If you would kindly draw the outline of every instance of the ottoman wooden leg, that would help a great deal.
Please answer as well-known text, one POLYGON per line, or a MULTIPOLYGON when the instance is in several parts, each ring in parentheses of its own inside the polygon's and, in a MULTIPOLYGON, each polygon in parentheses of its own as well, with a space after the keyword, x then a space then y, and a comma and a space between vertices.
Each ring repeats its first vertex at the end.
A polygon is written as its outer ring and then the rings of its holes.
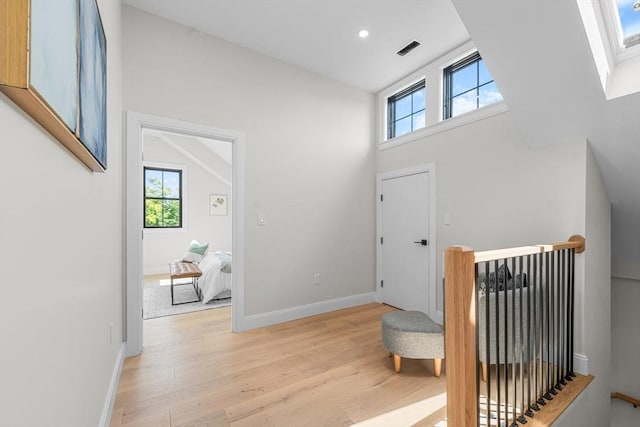
POLYGON ((435 377, 440 377, 441 373, 442 359, 438 358, 434 359, 434 373, 435 377))
POLYGON ((400 372, 401 362, 401 356, 400 356, 397 354, 393 354, 395 372, 398 373, 400 372))

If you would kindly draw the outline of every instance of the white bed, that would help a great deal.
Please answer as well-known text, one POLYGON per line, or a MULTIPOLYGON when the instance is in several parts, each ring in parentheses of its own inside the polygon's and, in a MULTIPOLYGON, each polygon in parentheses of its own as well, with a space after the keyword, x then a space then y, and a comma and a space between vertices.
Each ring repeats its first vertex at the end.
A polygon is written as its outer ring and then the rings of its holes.
POLYGON ((206 256, 197 264, 202 272, 202 276, 198 278, 197 283, 202 295, 201 302, 204 304, 216 299, 231 298, 231 286, 232 282, 231 265, 231 252, 216 251, 218 252, 208 252, 206 256))

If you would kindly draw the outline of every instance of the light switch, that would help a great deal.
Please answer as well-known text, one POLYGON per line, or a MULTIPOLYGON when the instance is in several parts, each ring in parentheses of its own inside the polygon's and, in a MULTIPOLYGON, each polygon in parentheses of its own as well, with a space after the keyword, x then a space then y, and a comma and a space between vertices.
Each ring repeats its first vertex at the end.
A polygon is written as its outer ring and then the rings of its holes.
POLYGON ((263 213, 259 213, 258 216, 257 222, 259 226, 262 226, 266 224, 266 221, 265 216, 263 213))
POLYGON ((451 225, 451 214, 447 213, 445 213, 444 218, 444 225, 451 225))

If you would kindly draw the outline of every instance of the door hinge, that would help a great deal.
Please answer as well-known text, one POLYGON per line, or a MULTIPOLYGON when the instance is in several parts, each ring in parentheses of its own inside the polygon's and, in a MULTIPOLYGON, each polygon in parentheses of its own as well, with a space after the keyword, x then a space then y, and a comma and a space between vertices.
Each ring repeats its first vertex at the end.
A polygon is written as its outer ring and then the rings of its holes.
POLYGON ((380 201, 383 202, 383 194, 381 194, 380 197, 380 201))
POLYGON ((381 280, 381 288, 384 287, 384 282, 385 281, 381 280))
POLYGON ((383 244, 383 237, 380 238, 380 243, 383 244))

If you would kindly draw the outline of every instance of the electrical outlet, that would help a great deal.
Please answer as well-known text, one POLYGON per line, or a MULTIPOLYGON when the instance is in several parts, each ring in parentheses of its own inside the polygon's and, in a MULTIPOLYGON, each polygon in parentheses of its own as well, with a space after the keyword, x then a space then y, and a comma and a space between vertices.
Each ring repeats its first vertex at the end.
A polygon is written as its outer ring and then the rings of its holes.
POLYGON ((320 283, 320 273, 316 273, 314 274, 313 283, 315 285, 319 285, 320 283))

